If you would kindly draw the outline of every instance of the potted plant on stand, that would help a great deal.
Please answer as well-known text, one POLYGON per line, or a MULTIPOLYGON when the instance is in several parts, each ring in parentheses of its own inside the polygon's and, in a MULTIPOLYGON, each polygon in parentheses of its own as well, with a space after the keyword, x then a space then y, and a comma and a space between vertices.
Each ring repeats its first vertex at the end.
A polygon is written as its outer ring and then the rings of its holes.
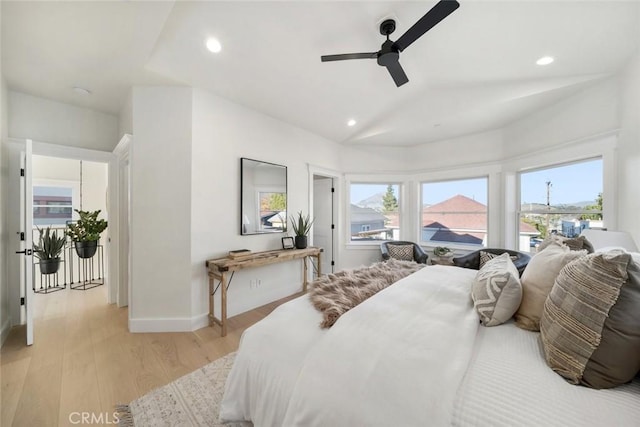
POLYGON ((453 252, 450 248, 446 247, 436 247, 432 250, 434 254, 441 263, 450 264, 452 264, 452 260, 454 256, 453 252))
POLYGON ((292 228, 294 232, 295 236, 295 244, 297 249, 305 249, 307 246, 307 237, 310 230, 313 222, 314 221, 310 219, 310 215, 303 216, 302 212, 300 211, 297 216, 297 220, 291 217, 292 228))
POLYGON ((90 211, 75 210, 79 215, 79 220, 74 223, 67 224, 67 228, 66 233, 74 243, 77 255, 81 258, 90 258, 94 256, 96 252, 100 235, 107 227, 107 221, 102 219, 98 219, 100 210, 90 212, 90 211))
POLYGON ((65 244, 65 237, 63 236, 58 237, 56 229, 52 233, 50 227, 48 227, 43 231, 38 228, 40 234, 38 244, 33 244, 33 250, 36 257, 40 260, 39 263, 41 274, 53 274, 58 271, 60 263, 60 256, 65 244))

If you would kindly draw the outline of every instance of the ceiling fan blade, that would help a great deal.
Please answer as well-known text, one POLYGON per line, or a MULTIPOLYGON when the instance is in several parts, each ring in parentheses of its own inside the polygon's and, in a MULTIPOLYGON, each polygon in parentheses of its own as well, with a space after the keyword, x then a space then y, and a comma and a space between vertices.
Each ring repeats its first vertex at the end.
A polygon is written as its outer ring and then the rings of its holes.
POLYGON ((455 0, 441 0, 397 40, 393 45, 401 52, 445 18, 459 7, 459 3, 455 0))
POLYGON ((399 87, 408 82, 409 80, 403 69, 398 61, 396 61, 386 66, 386 67, 393 79, 397 87, 399 87))
POLYGON ((373 59, 377 58, 378 52, 373 52, 369 53, 353 53, 347 54, 327 55, 321 56, 321 62, 335 61, 355 59, 373 59))

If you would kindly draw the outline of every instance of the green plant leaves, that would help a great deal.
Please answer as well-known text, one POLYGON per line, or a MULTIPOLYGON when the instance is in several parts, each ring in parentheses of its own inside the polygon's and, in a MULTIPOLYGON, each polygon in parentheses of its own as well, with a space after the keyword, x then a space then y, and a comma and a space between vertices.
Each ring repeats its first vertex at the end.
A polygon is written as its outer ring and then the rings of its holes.
POLYGON ((303 216, 302 212, 300 210, 297 215, 297 219, 290 217, 290 220, 292 224, 292 228, 296 236, 306 236, 309 232, 314 221, 310 219, 310 215, 303 216))
POLYGON ((75 210, 79 215, 80 219, 76 222, 67 225, 66 234, 74 241, 98 241, 101 233, 107 228, 108 224, 106 220, 98 219, 98 216, 101 210, 91 211, 76 210, 75 210))
POLYGON ((38 229, 40 233, 38 244, 33 244, 33 250, 36 257, 42 260, 47 260, 59 258, 65 244, 66 238, 63 236, 58 237, 57 230, 51 231, 50 227, 47 227, 43 232, 39 227, 38 229))

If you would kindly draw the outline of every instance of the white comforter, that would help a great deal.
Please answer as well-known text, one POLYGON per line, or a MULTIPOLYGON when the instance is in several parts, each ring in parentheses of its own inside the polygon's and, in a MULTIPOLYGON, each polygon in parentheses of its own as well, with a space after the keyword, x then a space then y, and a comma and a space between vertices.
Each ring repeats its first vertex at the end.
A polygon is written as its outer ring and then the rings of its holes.
POLYGON ((391 425, 406 426, 445 425, 451 422, 456 392, 470 359, 478 326, 478 319, 468 294, 476 271, 449 267, 433 266, 425 268, 387 288, 348 312, 330 330, 319 330, 320 313, 309 309, 310 304, 306 296, 287 304, 245 332, 235 364, 230 374, 221 408, 221 418, 225 420, 252 420, 256 426, 387 426, 391 425))

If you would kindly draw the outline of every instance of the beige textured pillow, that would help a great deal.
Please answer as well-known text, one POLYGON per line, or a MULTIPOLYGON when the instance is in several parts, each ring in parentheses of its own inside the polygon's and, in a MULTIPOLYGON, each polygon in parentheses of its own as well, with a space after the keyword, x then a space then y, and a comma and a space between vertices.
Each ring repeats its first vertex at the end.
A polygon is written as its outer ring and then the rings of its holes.
POLYGON ((539 324, 545 301, 554 284, 555 279, 564 266, 576 259, 587 254, 586 250, 576 251, 571 251, 568 246, 553 242, 544 249, 533 256, 523 273, 521 279, 523 294, 522 302, 515 316, 517 325, 523 329, 534 331, 539 331, 539 324))
POLYGON ((409 245, 387 244, 387 250, 390 257, 399 260, 414 261, 414 245, 409 245))
POLYGON ((561 271, 545 304, 541 324, 541 336, 546 360, 550 367, 573 384, 581 384, 597 389, 614 387, 630 381, 640 369, 640 270, 631 259, 631 255, 622 251, 611 251, 587 256, 569 264, 561 271))
POLYGON ((538 248, 538 252, 542 251, 552 243, 564 244, 568 246, 570 250, 585 250, 589 253, 593 253, 594 249, 591 243, 584 236, 580 236, 572 238, 567 237, 563 236, 554 235, 550 235, 541 243, 538 248))
POLYGON ((519 274, 508 253, 504 253, 489 260, 477 273, 472 288, 471 295, 474 302, 474 306, 480 317, 481 323, 485 326, 493 326, 502 324, 511 318, 520 305, 522 297, 522 288, 519 278, 519 274))

